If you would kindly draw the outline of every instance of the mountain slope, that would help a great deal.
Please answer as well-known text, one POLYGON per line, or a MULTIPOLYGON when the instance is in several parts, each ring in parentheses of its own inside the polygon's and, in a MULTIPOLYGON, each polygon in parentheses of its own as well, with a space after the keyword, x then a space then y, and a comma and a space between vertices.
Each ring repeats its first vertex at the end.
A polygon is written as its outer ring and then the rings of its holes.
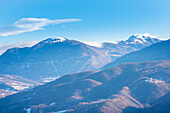
POLYGON ((0 74, 0 98, 2 98, 9 95, 13 94, 28 88, 33 87, 40 85, 40 83, 32 81, 22 77, 14 75, 10 75, 0 74))
POLYGON ((154 105, 150 107, 146 108, 143 110, 141 110, 141 113, 168 113, 170 110, 170 106, 169 108, 170 104, 170 93, 169 93, 165 95, 156 101, 154 105))
POLYGON ((139 62, 151 61, 158 60, 169 60, 170 58, 170 38, 169 40, 160 42, 161 43, 157 43, 145 48, 138 51, 133 52, 125 55, 119 58, 113 62, 110 63, 101 68, 102 69, 106 69, 111 68, 113 67, 124 63, 139 62))
POLYGON ((163 96, 167 94, 170 90, 170 78, 169 80, 170 72, 170 61, 155 61, 151 62, 139 63, 128 64, 124 64, 114 68, 102 71, 91 71, 80 73, 66 75, 54 81, 41 86, 39 86, 29 91, 25 91, 11 96, 9 96, 0 100, 0 112, 4 112, 8 113, 12 111, 17 113, 24 112, 31 109, 32 112, 55 112, 59 111, 76 112, 101 112, 110 113, 108 112, 117 113, 121 113, 125 109, 129 107, 138 108, 143 108, 146 106, 152 106, 156 100, 160 99, 163 96))
POLYGON ((0 72, 3 73, 13 74, 22 76, 30 79, 37 80, 44 77, 55 77, 60 76, 64 74, 82 71, 88 70, 92 70, 111 61, 111 59, 106 53, 105 55, 105 51, 94 47, 89 46, 83 43, 73 40, 69 40, 65 39, 64 41, 55 41, 58 39, 50 39, 52 38, 45 40, 29 48, 14 48, 10 49, 0 56, 0 72), (104 59, 104 61, 102 60, 100 59, 104 59))
POLYGON ((125 54, 142 48, 161 41, 161 40, 152 37, 146 36, 140 36, 136 35, 131 37, 130 36, 129 40, 123 41, 118 42, 120 43, 102 43, 102 47, 97 47, 91 46, 81 42, 75 40, 71 40, 62 38, 50 38, 42 41, 35 45, 31 47, 19 48, 13 48, 9 49, 4 53, 0 56, 0 70, 1 74, 17 75, 30 79, 38 81, 42 81, 41 79, 61 76, 65 74, 78 72, 90 70, 95 70, 113 61, 117 58, 125 54), (139 39, 144 40, 137 43, 136 39, 137 40, 141 40, 139 39))

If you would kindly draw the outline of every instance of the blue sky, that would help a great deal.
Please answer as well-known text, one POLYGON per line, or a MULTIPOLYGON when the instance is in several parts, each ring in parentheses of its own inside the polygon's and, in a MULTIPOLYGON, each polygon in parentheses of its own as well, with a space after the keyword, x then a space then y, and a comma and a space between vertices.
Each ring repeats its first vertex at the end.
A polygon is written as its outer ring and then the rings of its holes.
POLYGON ((43 18, 48 19, 44 26, 41 26, 35 30, 27 30, 21 33, 4 36, 0 35, 0 44, 4 44, 11 43, 31 41, 38 40, 42 40, 48 37, 62 37, 66 38, 79 40, 84 41, 110 41, 123 40, 127 39, 130 35, 134 34, 149 33, 164 38, 170 38, 170 1, 168 0, 0 0, 0 34, 5 33, 14 28, 14 23, 20 21, 24 18, 34 18, 39 19, 43 18), (52 20, 57 20, 60 19, 81 19, 77 21, 64 22, 59 24, 51 21, 52 20))

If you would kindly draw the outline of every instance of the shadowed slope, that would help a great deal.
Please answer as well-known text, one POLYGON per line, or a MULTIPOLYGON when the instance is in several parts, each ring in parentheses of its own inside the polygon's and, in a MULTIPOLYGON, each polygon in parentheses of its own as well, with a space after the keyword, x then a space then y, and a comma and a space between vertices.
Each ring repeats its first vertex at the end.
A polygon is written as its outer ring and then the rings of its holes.
POLYGON ((33 112, 55 112, 63 110, 68 110, 68 112, 108 112, 119 113, 128 107, 141 108, 152 105, 157 100, 161 97, 168 93, 169 89, 169 80, 170 72, 169 74, 170 66, 170 61, 155 61, 151 62, 140 63, 130 64, 124 64, 114 68, 98 72, 94 71, 66 75, 52 82, 35 88, 29 91, 22 92, 5 98, 0 100, 0 108, 1 112, 6 111, 6 113, 13 111, 18 113, 23 112, 27 109, 31 108, 33 112))

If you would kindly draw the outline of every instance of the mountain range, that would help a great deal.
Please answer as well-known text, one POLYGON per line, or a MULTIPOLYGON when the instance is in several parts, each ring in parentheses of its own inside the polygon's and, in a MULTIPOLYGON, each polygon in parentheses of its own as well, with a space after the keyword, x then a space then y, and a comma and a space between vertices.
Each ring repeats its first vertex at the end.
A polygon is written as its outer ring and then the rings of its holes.
POLYGON ((13 48, 9 49, 0 56, 0 74, 16 75, 21 76, 25 78, 40 82, 43 82, 44 79, 59 77, 66 74, 91 70, 95 70, 102 67, 108 63, 109 63, 120 57, 125 54, 134 51, 139 50, 152 44, 157 43, 163 41, 159 39, 152 36, 146 35, 133 35, 127 40, 123 41, 119 41, 115 43, 107 42, 101 43, 101 47, 95 47, 79 41, 66 39, 64 38, 49 38, 38 43, 31 47, 17 48, 13 48))
POLYGON ((162 41, 161 43, 157 43, 143 49, 129 53, 119 58, 112 62, 107 64, 100 69, 108 69, 121 64, 127 63, 142 62, 150 61, 161 60, 170 60, 170 39, 166 41, 162 41))
POLYGON ((144 109, 154 105, 162 97, 169 93, 170 87, 170 78, 169 80, 170 72, 170 61, 153 61, 151 62, 139 63, 125 64, 109 69, 102 71, 90 71, 79 73, 66 75, 54 81, 41 86, 36 87, 28 91, 24 91, 7 97, 0 100, 0 112, 4 112, 8 113, 12 112, 21 113, 30 110, 33 112, 40 112, 44 113, 51 112, 60 112, 60 111, 81 113, 91 113, 96 112, 103 113, 116 113, 127 112, 132 111, 137 112, 144 109))
POLYGON ((25 91, 0 99, 0 112, 4 112, 8 113, 13 112, 19 113, 26 112, 40 112, 45 113, 50 112, 65 113, 63 112, 84 113, 120 113, 145 113, 149 112, 154 113, 156 112, 161 113, 170 112, 169 106, 170 104, 169 98, 170 84, 170 64, 169 53, 168 49, 170 40, 157 43, 145 48, 127 55, 135 54, 136 55, 134 59, 141 59, 144 61, 138 62, 127 62, 111 68, 98 71, 89 71, 77 73, 69 74, 63 76, 53 81, 43 85, 38 86, 32 89, 25 91), (153 61, 143 60, 144 58, 151 60, 149 53, 155 55, 154 53, 160 53, 156 55, 151 57, 157 61, 153 61), (141 57, 141 50, 142 52, 145 57, 141 57))
MULTIPOLYGON (((42 62, 47 60, 51 58, 51 56, 57 56, 56 52, 58 47, 66 49, 62 49, 64 50, 71 49, 71 47, 78 48, 83 47, 85 52, 89 55, 93 55, 94 51, 90 51, 89 48, 93 50, 104 51, 106 50, 113 55, 112 51, 116 51, 111 49, 112 45, 117 45, 123 48, 122 50, 127 50, 127 46, 131 48, 134 48, 139 51, 132 52, 122 56, 121 51, 120 53, 122 57, 118 58, 110 64, 106 65, 99 70, 79 72, 65 75, 61 76, 55 80, 51 82, 41 85, 40 84, 18 76, 13 76, 9 75, 1 74, 3 80, 2 88, 7 89, 11 91, 16 91, 16 86, 12 83, 20 83, 20 81, 31 84, 36 83, 37 87, 33 88, 29 88, 15 94, 7 96, 7 97, 0 99, 0 112, 11 113, 21 113, 25 112, 30 113, 30 112, 43 113, 62 113, 66 112, 77 113, 120 113, 154 113, 156 112, 161 113, 170 112, 169 106, 170 104, 169 98, 170 96, 170 61, 169 52, 170 40, 165 41, 153 42, 153 40, 156 41, 158 39, 152 39, 153 44, 149 46, 144 48, 141 45, 147 42, 148 38, 134 35, 124 42, 120 41, 116 43, 102 43, 102 47, 94 47, 84 43, 77 41, 59 38, 51 39, 44 40, 30 48, 22 48, 13 50, 11 49, 9 50, 1 56, 1 62, 5 64, 2 59, 9 58, 13 56, 14 59, 8 59, 12 61, 18 60, 17 59, 16 55, 21 52, 24 57, 18 58, 22 61, 28 61, 22 58, 28 57, 29 59, 30 57, 29 49, 37 51, 33 54, 34 58, 39 55, 42 56, 37 61, 42 62), (17 82, 10 82, 9 81, 10 85, 3 81, 8 81, 11 80, 20 80, 17 82), (69 49, 65 44, 63 47, 63 42, 70 45, 70 41, 72 42, 69 49), (28 49, 27 53, 24 51, 28 49), (56 43, 56 45, 53 49, 53 47, 56 43), (77 47, 77 42, 79 46, 77 47), (50 53, 47 55, 48 51, 50 53), (46 56, 51 55, 48 57, 46 56)), ((57 65, 52 62, 51 64, 55 67, 57 65)), ((25 87, 22 83, 19 88, 25 87)), ((73 57, 77 56, 77 50, 75 54, 73 57)), ((13 61, 14 66, 18 66, 13 61)), ((67 56, 63 56, 64 59, 67 56)), ((61 59, 59 56, 57 59, 61 59)), ((6 63, 8 66, 10 63, 6 63)), ((64 52, 65 54, 68 52, 64 52)), ((48 65, 46 68, 48 69, 48 65)))

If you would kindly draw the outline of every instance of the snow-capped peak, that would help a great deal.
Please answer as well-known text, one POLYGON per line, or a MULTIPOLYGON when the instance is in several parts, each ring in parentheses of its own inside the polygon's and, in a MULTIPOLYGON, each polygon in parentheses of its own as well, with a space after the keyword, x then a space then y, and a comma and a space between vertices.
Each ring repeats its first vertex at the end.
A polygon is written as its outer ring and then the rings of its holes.
POLYGON ((150 38, 155 38, 157 37, 149 34, 150 33, 147 33, 143 34, 135 34, 131 36, 135 36, 137 38, 145 38, 143 39, 150 38))
POLYGON ((49 38, 42 41, 31 47, 35 49, 38 48, 39 48, 45 45, 56 43, 63 42, 68 39, 65 38, 57 37, 53 38, 49 38))
POLYGON ((128 40, 126 40, 127 43, 132 44, 140 44, 148 42, 149 38, 151 40, 156 38, 156 37, 151 35, 147 33, 143 34, 135 34, 131 36, 130 36, 128 40))
POLYGON ((66 40, 65 38, 57 37, 53 38, 49 38, 43 41, 46 42, 50 42, 54 43, 58 42, 62 42, 66 40))
POLYGON ((63 42, 67 39, 59 37, 54 37, 56 38, 49 38, 44 40, 39 43, 40 44, 47 44, 48 43, 49 44, 54 43, 63 42))

